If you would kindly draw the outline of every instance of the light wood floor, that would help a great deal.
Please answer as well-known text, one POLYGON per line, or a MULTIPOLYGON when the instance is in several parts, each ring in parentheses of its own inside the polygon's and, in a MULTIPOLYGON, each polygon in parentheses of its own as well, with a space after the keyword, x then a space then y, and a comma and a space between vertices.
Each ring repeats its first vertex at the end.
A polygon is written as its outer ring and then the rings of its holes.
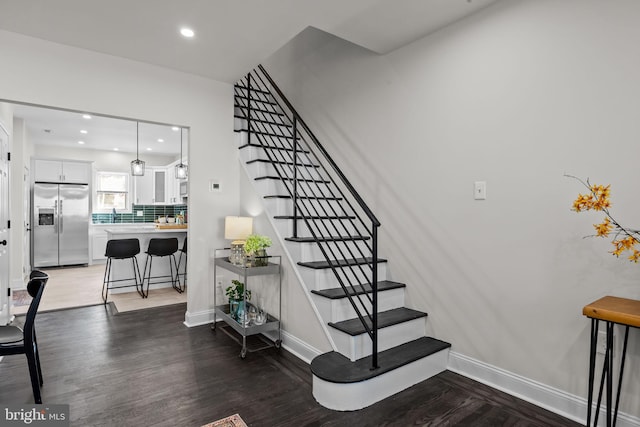
MULTIPOLYGON (((43 269, 50 277, 44 292, 39 309, 40 312, 93 305, 103 304, 101 293, 105 266, 101 264, 85 267, 59 268, 49 268, 43 269)), ((151 289, 148 298, 142 299, 136 291, 115 294, 110 292, 108 300, 114 303, 118 312, 122 312, 186 302, 186 292, 181 294, 170 288, 151 289)), ((12 313, 18 315, 26 313, 29 305, 13 306, 12 313)))

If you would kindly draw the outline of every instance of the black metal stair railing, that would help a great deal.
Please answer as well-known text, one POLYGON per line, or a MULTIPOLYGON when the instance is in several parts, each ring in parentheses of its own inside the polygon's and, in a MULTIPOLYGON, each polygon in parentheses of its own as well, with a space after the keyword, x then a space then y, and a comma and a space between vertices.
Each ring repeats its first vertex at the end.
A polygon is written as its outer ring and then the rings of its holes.
POLYGON ((259 178, 280 180, 284 185, 287 194, 273 196, 291 199, 292 215, 284 217, 293 220, 292 236, 294 240, 315 242, 324 258, 327 267, 331 269, 372 342, 372 369, 378 368, 378 324, 377 312, 378 300, 378 235, 379 221, 337 165, 261 64, 235 85, 235 97, 236 117, 246 120, 247 145, 262 148, 268 163, 276 174, 259 178), (304 224, 310 236, 301 239, 299 227, 304 224))

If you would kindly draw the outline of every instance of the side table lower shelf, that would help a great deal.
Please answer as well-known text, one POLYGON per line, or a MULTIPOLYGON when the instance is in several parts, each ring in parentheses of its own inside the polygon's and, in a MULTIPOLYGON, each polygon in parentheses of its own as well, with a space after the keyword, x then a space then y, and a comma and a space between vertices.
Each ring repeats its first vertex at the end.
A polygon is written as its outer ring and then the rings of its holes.
MULTIPOLYGON (((237 342, 242 345, 240 356, 243 360, 246 356, 247 352, 257 351, 272 347, 280 348, 282 339, 278 338, 274 343, 263 337, 259 337, 265 345, 255 348, 249 348, 247 345, 247 337, 264 333, 270 331, 278 331, 280 327, 280 323, 278 319, 268 314, 267 319, 262 325, 257 325, 250 321, 248 325, 242 324, 231 317, 229 303, 215 307, 215 312, 219 319, 225 322, 225 324, 236 332, 241 336, 241 340, 228 331, 223 327, 219 328, 237 342)), ((212 330, 216 330, 216 323, 213 323, 212 330)))

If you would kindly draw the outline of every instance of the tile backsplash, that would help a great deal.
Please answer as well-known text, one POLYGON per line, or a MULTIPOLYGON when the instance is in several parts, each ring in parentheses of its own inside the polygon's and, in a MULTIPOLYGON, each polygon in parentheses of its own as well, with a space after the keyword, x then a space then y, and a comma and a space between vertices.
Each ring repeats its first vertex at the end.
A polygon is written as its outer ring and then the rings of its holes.
POLYGON ((92 213, 92 223, 152 223, 160 216, 172 216, 174 217, 182 211, 187 216, 187 205, 133 205, 132 213, 120 213, 116 212, 115 217, 110 213, 92 213), (138 212, 142 211, 142 216, 138 216, 138 212))

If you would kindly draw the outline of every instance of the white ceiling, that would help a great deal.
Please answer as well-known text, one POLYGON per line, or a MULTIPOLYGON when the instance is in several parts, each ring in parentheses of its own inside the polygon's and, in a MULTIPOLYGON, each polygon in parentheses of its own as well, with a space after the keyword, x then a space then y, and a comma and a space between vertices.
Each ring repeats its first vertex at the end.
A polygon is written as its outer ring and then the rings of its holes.
MULTIPOLYGON (((310 25, 381 54, 394 50, 484 8, 497 0, 181 0, 114 0, 98 1, 76 0, 0 0, 0 29, 42 39, 147 63, 230 83, 235 81, 310 25), (197 33, 193 39, 185 39, 177 33, 182 26, 189 26, 197 33)), ((79 131, 82 127, 89 131, 85 147, 99 147, 107 150, 121 144, 124 151, 135 151, 135 122, 102 118, 91 123, 78 121, 79 114, 49 110, 37 111, 30 107, 16 107, 16 116, 25 118, 29 128, 37 137, 35 143, 78 145, 79 131), (46 128, 53 130, 44 139, 40 137, 46 128), (126 148, 124 143, 132 139, 134 143, 126 148)), ((141 135, 158 131, 150 125, 141 125, 141 135)), ((155 153, 168 153, 156 142, 155 153)))
MULTIPOLYGON (((136 121, 93 115, 90 120, 83 118, 83 113, 17 104, 13 104, 14 117, 23 119, 28 129, 30 141, 37 146, 41 144, 78 149, 107 150, 113 150, 130 153, 135 153, 137 140, 141 157, 147 154, 152 154, 176 156, 180 153, 181 136, 179 129, 175 130, 169 125, 140 122, 136 130, 136 121), (80 145, 79 140, 85 143, 80 145)), ((187 156, 188 140, 188 129, 184 129, 182 135, 183 155, 187 156)))

